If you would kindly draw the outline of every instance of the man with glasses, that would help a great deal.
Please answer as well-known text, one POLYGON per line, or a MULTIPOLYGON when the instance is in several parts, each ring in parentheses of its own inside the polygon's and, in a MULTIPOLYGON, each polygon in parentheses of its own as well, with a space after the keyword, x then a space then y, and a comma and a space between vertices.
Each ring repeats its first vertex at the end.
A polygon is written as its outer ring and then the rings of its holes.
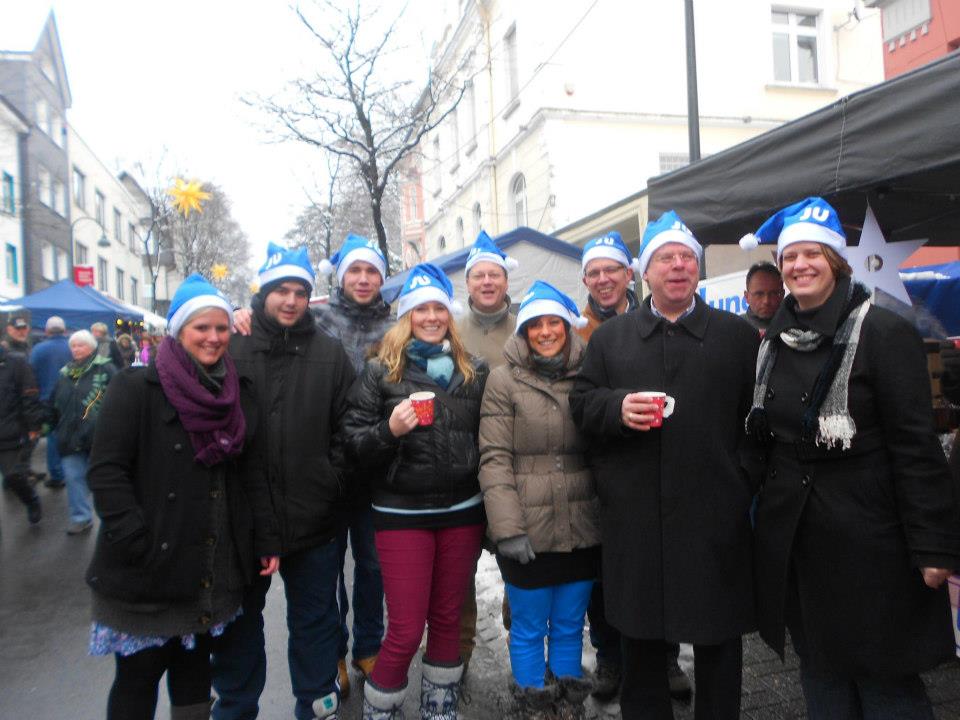
POLYGON ((583 339, 588 341, 594 330, 603 322, 617 315, 637 308, 639 304, 637 297, 629 287, 634 275, 629 251, 618 232, 612 232, 589 241, 584 247, 581 260, 584 284, 589 292, 588 304, 580 314, 588 319, 588 324, 578 331, 583 339))
POLYGON ((744 300, 748 307, 743 317, 760 332, 761 337, 763 336, 784 297, 784 289, 781 275, 776 266, 769 262, 760 262, 751 266, 747 273, 744 300))
POLYGON ((672 718, 668 674, 663 661, 670 645, 686 641, 694 645, 697 698, 694 717, 733 720, 739 717, 742 664, 742 635, 755 627, 752 579, 752 539, 749 512, 754 491, 746 471, 744 419, 751 406, 759 335, 746 321, 710 307, 696 294, 702 248, 677 215, 671 211, 645 229, 638 262, 652 293, 637 311, 620 315, 599 327, 591 339, 570 403, 575 422, 590 439, 590 454, 601 504, 602 565, 607 620, 621 632, 623 678, 620 705, 624 720, 672 718), (662 392, 673 398, 658 424, 658 403, 640 391, 662 392))

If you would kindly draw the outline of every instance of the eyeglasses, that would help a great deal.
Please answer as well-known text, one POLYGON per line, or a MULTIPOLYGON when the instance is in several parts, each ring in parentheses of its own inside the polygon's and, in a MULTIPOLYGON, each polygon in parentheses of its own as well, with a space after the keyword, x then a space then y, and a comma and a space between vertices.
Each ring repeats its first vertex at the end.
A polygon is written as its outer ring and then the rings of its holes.
POLYGON ((495 281, 499 281, 505 279, 505 273, 494 271, 483 272, 483 270, 469 273, 469 278, 472 280, 484 281, 488 280, 495 281))
POLYGON ((654 256, 652 260, 660 265, 667 266, 678 262, 685 265, 697 261, 697 255, 691 252, 677 252, 675 253, 665 253, 654 256))
POLYGON ((602 274, 610 278, 627 269, 622 265, 617 265, 591 269, 584 274, 585 278, 592 281, 599 279, 602 274))

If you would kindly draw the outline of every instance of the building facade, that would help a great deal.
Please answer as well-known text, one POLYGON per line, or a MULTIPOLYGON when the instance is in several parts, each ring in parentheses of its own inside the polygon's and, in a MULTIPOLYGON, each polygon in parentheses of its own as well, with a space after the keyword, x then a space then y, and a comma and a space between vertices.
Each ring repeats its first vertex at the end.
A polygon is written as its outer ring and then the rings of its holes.
POLYGON ((25 279, 23 256, 23 210, 20 198, 21 147, 30 128, 29 121, 0 95, 0 247, 3 253, 3 269, 0 273, 0 302, 24 295, 25 279))
MULTIPOLYGON (((561 3, 536 0, 520 3, 487 0, 450 2, 441 15, 442 29, 433 53, 435 71, 466 89, 456 111, 426 137, 420 147, 425 255, 429 258, 470 244, 481 227, 495 235, 523 225, 551 234, 643 190, 647 179, 688 163, 688 145, 683 3, 596 3, 584 0, 561 3)), ((733 15, 729 3, 697 3, 696 23, 701 143, 702 155, 715 153, 883 79, 879 14, 875 10, 852 19, 849 0, 811 0, 799 4, 746 0, 733 15)), ((638 213, 622 225, 625 240, 636 241, 647 219, 638 213)))
POLYGON ((960 48, 960 4, 954 0, 865 0, 865 6, 881 10, 884 71, 887 79, 891 78, 913 69, 960 48))

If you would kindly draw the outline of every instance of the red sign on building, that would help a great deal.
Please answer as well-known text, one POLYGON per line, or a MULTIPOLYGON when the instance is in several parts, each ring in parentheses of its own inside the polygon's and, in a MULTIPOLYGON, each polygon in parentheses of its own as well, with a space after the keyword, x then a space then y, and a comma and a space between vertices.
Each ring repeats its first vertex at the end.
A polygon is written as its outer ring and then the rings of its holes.
POLYGON ((73 272, 74 276, 74 283, 78 286, 94 286, 94 270, 93 266, 74 266, 73 272))

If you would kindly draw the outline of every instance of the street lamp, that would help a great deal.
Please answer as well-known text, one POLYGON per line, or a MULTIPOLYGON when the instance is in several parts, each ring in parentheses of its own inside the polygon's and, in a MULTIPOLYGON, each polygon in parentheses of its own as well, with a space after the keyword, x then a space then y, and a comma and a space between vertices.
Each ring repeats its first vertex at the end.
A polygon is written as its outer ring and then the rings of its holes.
POLYGON ((71 246, 70 250, 71 266, 74 266, 74 254, 75 250, 74 229, 77 224, 83 221, 89 221, 94 223, 101 229, 101 236, 97 242, 97 247, 104 248, 110 247, 110 242, 107 237, 106 232, 102 224, 96 219, 90 216, 84 215, 74 220, 71 224, 70 229, 70 236, 71 246))

